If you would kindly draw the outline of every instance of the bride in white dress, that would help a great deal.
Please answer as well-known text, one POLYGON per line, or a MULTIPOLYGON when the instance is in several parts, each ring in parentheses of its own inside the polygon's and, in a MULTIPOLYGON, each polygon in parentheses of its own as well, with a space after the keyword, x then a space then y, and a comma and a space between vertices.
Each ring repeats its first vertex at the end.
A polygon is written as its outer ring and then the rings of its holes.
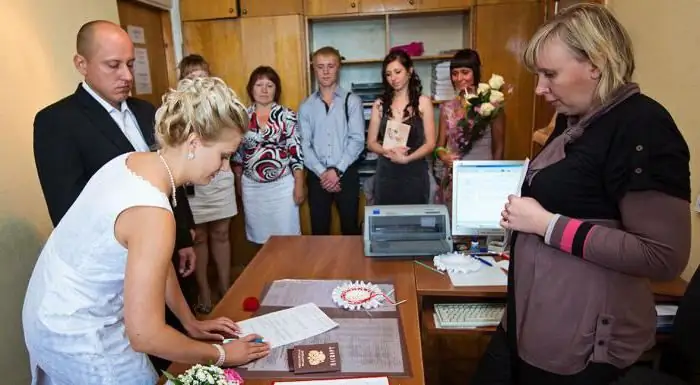
POLYGON ((194 364, 240 365, 269 354, 269 345, 253 341, 260 336, 248 335, 228 344, 203 342, 198 340, 222 339, 237 333, 237 324, 225 317, 207 321, 196 321, 182 295, 171 261, 174 244, 175 223, 168 198, 173 197, 176 186, 186 183, 207 184, 218 171, 228 169, 230 155, 236 151, 247 125, 247 113, 234 92, 218 78, 203 78, 183 81, 166 95, 156 115, 156 135, 162 149, 157 153, 128 153, 113 159, 96 173, 50 236, 37 262, 29 284, 22 314, 25 339, 30 356, 33 384, 112 384, 153 385, 159 377, 146 356, 150 354, 175 362, 194 364), (178 316, 190 336, 183 335, 165 324, 164 303, 178 316))

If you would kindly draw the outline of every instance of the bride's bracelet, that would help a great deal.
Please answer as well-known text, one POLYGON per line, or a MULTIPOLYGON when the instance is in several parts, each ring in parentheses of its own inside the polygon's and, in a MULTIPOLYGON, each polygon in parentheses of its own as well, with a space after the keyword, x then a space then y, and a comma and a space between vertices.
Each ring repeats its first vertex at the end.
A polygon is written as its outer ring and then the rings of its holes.
POLYGON ((217 350, 219 354, 219 355, 218 359, 214 366, 220 367, 224 365, 226 358, 226 354, 224 348, 219 344, 212 344, 217 350))

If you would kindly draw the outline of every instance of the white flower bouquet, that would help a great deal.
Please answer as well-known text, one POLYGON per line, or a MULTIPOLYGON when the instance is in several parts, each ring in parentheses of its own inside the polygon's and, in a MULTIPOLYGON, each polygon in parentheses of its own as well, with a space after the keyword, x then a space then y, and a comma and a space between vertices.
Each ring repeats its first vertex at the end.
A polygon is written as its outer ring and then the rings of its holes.
POLYGON ((244 381, 234 369, 223 369, 214 365, 205 366, 199 364, 193 366, 184 373, 176 376, 164 371, 164 374, 168 380, 168 385, 242 385, 244 381))

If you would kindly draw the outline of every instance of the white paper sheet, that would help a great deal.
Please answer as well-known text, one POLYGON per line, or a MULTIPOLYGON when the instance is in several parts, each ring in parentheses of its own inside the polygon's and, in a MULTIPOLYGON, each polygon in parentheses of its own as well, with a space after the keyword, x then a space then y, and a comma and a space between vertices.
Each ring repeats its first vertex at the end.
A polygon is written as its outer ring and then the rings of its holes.
POLYGON ((345 379, 323 380, 298 381, 294 382, 275 382, 276 385, 389 385, 388 377, 370 377, 368 378, 355 378, 345 379))
POLYGON ((127 32, 131 39, 134 44, 146 44, 145 36, 145 32, 143 27, 131 25, 127 25, 127 32))
POLYGON ((264 341, 270 344, 271 348, 282 346, 303 340, 326 332, 338 326, 338 324, 330 318, 317 306, 313 303, 306 304, 256 317, 246 320, 238 322, 242 336, 254 333, 263 337, 264 341))
POLYGON ((152 92, 152 83, 148 56, 148 52, 146 48, 134 48, 135 55, 134 68, 134 86, 136 95, 151 94, 152 92))
POLYGON ((465 286, 505 286, 507 283, 507 275, 501 268, 503 264, 497 264, 492 257, 482 257, 480 258, 493 264, 493 266, 484 266, 475 272, 463 273, 458 273, 448 272, 452 285, 456 287, 465 286))

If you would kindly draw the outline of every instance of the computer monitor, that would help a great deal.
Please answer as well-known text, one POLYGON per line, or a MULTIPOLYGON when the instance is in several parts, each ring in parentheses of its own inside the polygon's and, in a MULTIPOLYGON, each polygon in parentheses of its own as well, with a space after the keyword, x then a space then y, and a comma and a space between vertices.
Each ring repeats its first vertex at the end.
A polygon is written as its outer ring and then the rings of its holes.
POLYGON ((500 226, 501 213, 509 195, 514 194, 519 195, 526 166, 526 161, 455 161, 453 165, 452 198, 452 208, 451 219, 453 236, 500 237, 505 236, 505 231, 500 226))

